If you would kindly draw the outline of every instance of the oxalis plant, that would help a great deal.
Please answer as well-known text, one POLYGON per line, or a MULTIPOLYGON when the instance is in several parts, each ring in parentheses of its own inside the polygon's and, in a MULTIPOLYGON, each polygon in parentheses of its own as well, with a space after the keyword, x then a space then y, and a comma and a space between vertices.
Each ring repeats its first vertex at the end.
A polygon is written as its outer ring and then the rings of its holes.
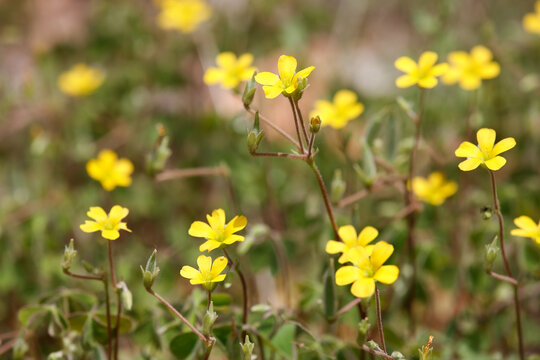
MULTIPOLYGON (((484 254, 473 254, 475 263, 483 255, 482 276, 511 290, 511 303, 501 307, 493 317, 509 317, 508 345, 494 340, 490 348, 503 350, 508 359, 535 359, 535 344, 527 346, 521 288, 531 278, 523 275, 510 250, 504 224, 505 212, 499 198, 497 172, 507 164, 503 154, 517 146, 515 138, 506 137, 498 141, 495 129, 484 127, 476 131, 479 90, 483 82, 498 76, 501 68, 487 47, 479 45, 468 51, 452 51, 444 62, 434 51, 425 51, 415 60, 405 55, 395 60, 395 68, 403 73, 394 81, 398 89, 413 88, 417 102, 398 97, 392 109, 405 119, 410 133, 400 162, 387 161, 378 150, 374 135, 387 114, 385 109, 373 116, 359 135, 360 160, 346 159, 355 180, 364 186, 360 191, 351 191, 341 169, 335 169, 331 180, 325 180, 319 166, 326 150, 320 139, 333 128, 344 148, 353 141, 338 132, 366 109, 352 90, 338 89, 331 99, 317 100, 309 113, 303 112, 303 99, 319 69, 299 66, 296 57, 281 54, 273 71, 257 71, 253 54, 218 53, 214 66, 207 66, 202 80, 208 85, 219 85, 241 100, 247 121, 247 154, 260 159, 256 169, 263 173, 266 161, 279 168, 281 160, 296 163, 314 176, 301 180, 315 184, 325 211, 323 242, 311 250, 326 260, 314 266, 321 272, 304 275, 313 278, 316 304, 308 304, 296 295, 292 262, 306 260, 293 258, 279 236, 263 224, 256 224, 236 195, 238 186, 228 165, 175 169, 165 169, 171 153, 169 136, 163 124, 157 127, 157 138, 145 161, 146 173, 156 184, 191 177, 217 177, 225 186, 228 199, 187 220, 190 227, 180 235, 190 250, 186 264, 175 264, 170 249, 155 249, 140 268, 142 283, 128 283, 120 269, 134 270, 131 261, 114 248, 119 242, 130 242, 132 225, 129 209, 113 201, 115 188, 132 186, 133 162, 106 148, 86 163, 86 174, 100 186, 101 203, 88 204, 85 221, 77 226, 87 237, 67 242, 59 270, 67 287, 56 289, 18 312, 19 329, 0 341, 0 355, 9 353, 13 359, 35 358, 62 359, 279 359, 417 359, 458 358, 451 344, 437 344, 436 330, 418 329, 430 323, 421 307, 427 282, 419 258, 422 248, 420 219, 453 196, 469 197, 471 184, 459 185, 450 179, 423 131, 429 117, 426 105, 440 81, 447 85, 458 84, 473 100, 471 116, 466 117, 461 142, 450 165, 466 172, 481 169, 483 173, 474 174, 485 184, 491 203, 481 211, 486 222, 495 220, 497 231, 490 231, 484 254), (279 308, 255 296, 257 285, 249 264, 253 244, 260 238, 270 241, 281 270, 288 306, 279 308), (402 207, 387 220, 372 224, 358 214, 359 200, 391 189, 399 197, 402 207), (266 103, 284 98, 289 118, 276 121, 253 105, 260 88, 266 103), (189 295, 161 287, 160 277, 171 277, 189 289, 189 295), (286 141, 286 151, 265 150, 279 146, 264 136, 271 129, 286 141), (80 249, 94 245, 102 255, 91 263, 80 249), (434 162, 437 169, 422 177, 420 162, 434 162), (392 238, 385 229, 403 219, 404 227, 392 238), (388 321, 390 306, 400 307, 404 312, 388 321), (400 341, 398 331, 411 342, 400 341)), ((58 78, 59 88, 69 96, 87 96, 105 82, 105 72, 80 63, 58 78)), ((211 16, 211 8, 200 0, 190 3, 195 16, 174 21, 175 15, 187 11, 173 1, 160 4, 159 27, 188 33, 211 16)), ((528 238, 540 245, 540 224, 525 214, 514 219, 513 236, 528 238)), ((540 16, 525 21, 534 32, 539 30, 540 16)), ((466 213, 465 202, 461 200, 457 210, 466 213)), ((290 178, 304 176, 300 171, 288 174, 290 178)))

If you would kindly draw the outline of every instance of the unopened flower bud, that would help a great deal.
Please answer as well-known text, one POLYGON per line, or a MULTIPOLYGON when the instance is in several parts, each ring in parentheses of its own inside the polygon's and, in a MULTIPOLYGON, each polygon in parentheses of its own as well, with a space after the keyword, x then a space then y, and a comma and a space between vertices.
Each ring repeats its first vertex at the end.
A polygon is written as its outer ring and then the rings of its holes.
POLYGON ((259 120, 259 113, 257 112, 256 111, 255 115, 253 128, 249 131, 247 138, 247 144, 249 152, 252 154, 256 152, 261 142, 264 137, 264 131, 260 129, 259 120))
POLYGON ((245 340, 243 344, 242 343, 240 344, 243 352, 243 355, 242 360, 251 360, 252 358, 252 354, 254 347, 254 343, 251 342, 248 335, 246 335, 245 340))
POLYGON ((74 248, 74 239, 70 239, 70 241, 69 245, 65 247, 64 255, 63 260, 61 265, 63 270, 68 270, 71 268, 73 261, 77 254, 77 252, 74 248))
POLYGON ((342 177, 342 175, 341 170, 337 169, 336 169, 331 183, 331 187, 330 194, 331 200, 333 203, 337 203, 342 197, 346 189, 346 184, 342 177))
POLYGON ((319 115, 316 116, 311 118, 310 121, 310 131, 313 133, 318 133, 320 129, 322 121, 321 120, 319 116, 319 115))
POLYGON ((486 206, 481 209, 483 219, 485 220, 489 220, 492 217, 493 213, 492 208, 487 206, 486 206))
POLYGON ((246 109, 249 108, 253 100, 257 87, 257 85, 255 81, 256 72, 255 71, 250 81, 246 82, 246 84, 242 97, 243 104, 246 109))
POLYGON ((156 256, 157 250, 154 250, 152 254, 149 258, 144 269, 141 265, 141 269, 143 278, 143 284, 147 290, 151 289, 154 281, 158 274, 159 274, 160 270, 157 266, 156 256))
POLYGON ((406 359, 402 353, 398 351, 394 351, 391 353, 391 357, 395 360, 406 360, 406 359))
POLYGON ((213 326, 218 317, 218 315, 214 310, 213 306, 213 302, 211 301, 208 309, 203 319, 203 334, 208 337, 211 336, 213 326))
POLYGON ((485 245, 485 267, 486 271, 491 271, 491 270, 496 259, 500 251, 500 249, 497 245, 498 236, 495 236, 490 244, 485 245))

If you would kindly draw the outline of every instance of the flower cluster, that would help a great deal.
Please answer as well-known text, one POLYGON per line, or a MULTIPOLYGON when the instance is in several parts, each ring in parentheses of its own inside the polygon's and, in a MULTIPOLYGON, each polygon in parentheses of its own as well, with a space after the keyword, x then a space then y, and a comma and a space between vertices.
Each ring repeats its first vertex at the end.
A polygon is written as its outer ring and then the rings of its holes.
POLYGON ((399 274, 399 268, 394 265, 383 265, 392 254, 395 248, 392 245, 384 241, 380 241, 373 245, 369 244, 378 236, 378 230, 370 226, 365 227, 357 237, 356 231, 352 225, 339 227, 339 235, 342 241, 330 240, 326 246, 326 252, 330 254, 342 253, 338 261, 343 264, 350 263, 353 265, 345 265, 338 269, 335 274, 336 284, 341 286, 351 284, 352 282, 351 293, 355 296, 361 298, 369 297, 374 293, 376 281, 386 284, 391 284, 395 282, 399 274))
MULTIPOLYGON (((198 248, 201 252, 205 251, 209 252, 216 249, 221 248, 239 241, 243 241, 244 237, 235 233, 244 229, 247 224, 247 219, 243 216, 236 216, 226 224, 226 214, 222 209, 218 209, 207 215, 207 223, 200 221, 194 221, 188 231, 189 235, 206 239, 206 241, 198 248)), ((222 256, 216 259, 212 262, 212 258, 204 255, 199 255, 197 262, 199 271, 189 266, 185 266, 180 270, 180 275, 185 278, 190 279, 191 284, 202 284, 208 291, 212 291, 216 284, 224 280, 226 275, 221 273, 225 268, 228 263, 227 259, 222 256)))
POLYGON ((438 56, 435 52, 428 51, 421 54, 418 63, 410 58, 405 56, 398 58, 395 62, 395 67, 406 74, 396 78, 396 87, 405 88, 415 85, 427 89, 435 87, 438 83, 438 77, 440 77, 444 83, 450 85, 458 83, 463 90, 473 90, 477 89, 481 86, 482 80, 496 78, 500 72, 500 67, 498 63, 493 60, 493 56, 490 50, 483 46, 476 46, 471 50, 470 54, 464 51, 457 51, 451 52, 448 56, 448 63, 443 63, 437 64, 438 56))
POLYGON ((114 190, 118 186, 126 187, 131 185, 131 175, 133 171, 133 163, 128 159, 123 158, 119 159, 116 153, 111 150, 106 149, 101 151, 96 159, 92 159, 87 162, 86 167, 87 172, 90 177, 100 182, 103 188, 108 191, 114 190))
POLYGON ((159 0, 157 2, 160 12, 159 11, 157 22, 160 27, 167 30, 171 29, 179 31, 183 33, 190 33, 196 30, 199 25, 209 19, 212 14, 212 9, 207 3, 202 0, 159 0))
POLYGON ((101 69, 90 67, 83 63, 75 65, 70 69, 60 75, 57 81, 58 86, 62 92, 70 96, 79 97, 89 95, 102 85, 105 79, 105 74, 101 69))

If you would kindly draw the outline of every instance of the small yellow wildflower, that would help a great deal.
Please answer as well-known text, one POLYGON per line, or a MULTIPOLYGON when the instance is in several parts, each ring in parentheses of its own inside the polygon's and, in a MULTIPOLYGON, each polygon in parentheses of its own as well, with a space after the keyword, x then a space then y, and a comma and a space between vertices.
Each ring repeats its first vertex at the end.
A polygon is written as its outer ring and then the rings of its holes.
POLYGON ((208 291, 212 291, 217 282, 221 282, 225 280, 226 275, 220 273, 224 270, 228 263, 227 259, 222 256, 216 259, 212 263, 212 258, 204 255, 200 255, 197 260, 198 270, 190 266, 183 266, 180 271, 180 275, 185 278, 189 279, 192 285, 203 285, 208 291))
POLYGON ((457 184, 452 181, 447 181, 442 173, 438 172, 433 172, 427 178, 419 177, 415 177, 412 179, 411 188, 418 199, 429 204, 436 206, 443 204, 446 199, 456 193, 457 189, 457 184))
POLYGON ((326 100, 319 100, 315 102, 315 109, 310 113, 310 117, 316 117, 318 114, 322 121, 322 126, 332 126, 333 128, 340 129, 344 127, 349 121, 358 117, 364 111, 364 105, 357 101, 357 95, 353 92, 349 90, 340 90, 333 96, 333 103, 326 100))
POLYGON ((101 69, 90 67, 82 62, 74 66, 69 70, 61 74, 57 80, 57 84, 61 91, 66 94, 75 97, 85 96, 92 93, 101 86, 105 78, 105 74, 101 69))
POLYGON ((235 216, 230 222, 226 224, 225 210, 219 209, 213 211, 211 215, 207 215, 208 224, 200 221, 196 221, 191 224, 188 232, 191 236, 204 238, 208 240, 202 244, 199 249, 201 251, 210 251, 239 241, 243 241, 244 237, 235 233, 245 228, 247 221, 246 217, 242 216, 235 216))
POLYGON ((540 220, 537 225, 530 217, 526 216, 521 216, 513 220, 515 225, 519 228, 511 230, 511 235, 521 237, 526 237, 530 238, 536 242, 536 244, 540 245, 540 220))
POLYGON ((417 64, 415 61, 408 57, 404 56, 397 59, 394 64, 397 69, 407 73, 396 79, 396 86, 400 88, 406 88, 417 84, 420 88, 432 88, 436 86, 438 82, 437 78, 445 73, 448 69, 448 64, 444 63, 436 64, 438 56, 435 52, 429 51, 422 53, 417 64))
POLYGON ((90 177, 100 182, 103 188, 108 191, 112 190, 117 186, 131 186, 131 175, 133 171, 133 165, 130 160, 123 158, 119 159, 116 153, 111 150, 101 150, 96 159, 89 160, 86 165, 87 172, 90 177))
POLYGON ((160 27, 167 30, 171 29, 186 33, 191 33, 203 22, 207 20, 211 17, 212 11, 211 7, 205 2, 201 0, 159 0, 158 3, 160 10, 157 21, 160 27))
POLYGON ((106 239, 110 240, 114 240, 118 239, 120 235, 119 230, 125 230, 131 232, 127 227, 126 223, 120 221, 128 215, 129 211, 128 209, 117 205, 113 206, 108 214, 100 207, 90 207, 90 209, 87 213, 87 216, 96 221, 85 220, 85 224, 80 225, 80 229, 85 232, 90 233, 98 231, 101 231, 101 236, 106 239))
POLYGON ((483 79, 491 79, 497 77, 500 72, 500 67, 498 63, 492 60, 493 56, 490 50, 483 46, 476 46, 472 49, 470 54, 464 51, 459 51, 451 52, 448 56, 448 60, 450 64, 450 68, 444 75, 442 79, 445 84, 454 84, 458 82, 461 88, 465 90, 474 90, 480 87, 483 79))
POLYGON ((343 253, 338 260, 340 264, 348 261, 347 255, 350 250, 359 247, 365 248, 370 253, 374 245, 367 245, 371 242, 378 236, 378 230, 371 226, 367 226, 363 228, 358 236, 355 229, 352 225, 348 225, 342 226, 338 229, 339 238, 344 242, 332 240, 328 241, 325 251, 330 254, 343 253))
POLYGON ((498 170, 504 166, 506 162, 506 159, 498 155, 513 148, 516 144, 515 139, 510 137, 502 140, 495 144, 496 134, 495 130, 486 128, 482 128, 477 133, 478 146, 466 141, 461 143, 459 147, 455 152, 455 156, 460 157, 467 157, 467 160, 462 161, 459 165, 459 168, 463 171, 470 171, 476 169, 480 164, 490 170, 498 170))
POLYGON ((271 99, 276 97, 283 93, 284 96, 290 97, 299 87, 299 79, 306 79, 315 68, 314 66, 308 67, 296 73, 297 61, 293 56, 281 55, 278 61, 278 68, 279 76, 270 72, 263 72, 259 73, 255 76, 255 80, 262 85, 266 98, 271 99))
POLYGON ((385 284, 391 284, 395 282, 399 274, 399 268, 394 265, 383 265, 387 259, 391 256, 394 250, 393 246, 383 241, 375 243, 370 256, 367 250, 360 247, 351 250, 348 254, 348 260, 354 265, 347 265, 338 269, 336 273, 336 284, 340 286, 347 285, 352 283, 351 292, 355 297, 364 298, 371 296, 375 290, 375 280, 385 284))
POLYGON ((535 34, 539 34, 540 36, 540 0, 535 3, 535 12, 533 13, 527 13, 524 17, 522 22, 523 26, 526 31, 535 34))
POLYGON ((216 58, 216 63, 219 67, 212 67, 207 70, 204 75, 204 82, 209 85, 220 83, 223 88, 230 89, 235 88, 240 82, 251 79, 255 70, 255 67, 251 66, 253 59, 253 55, 248 53, 242 54, 238 59, 234 53, 230 52, 222 52, 216 58))

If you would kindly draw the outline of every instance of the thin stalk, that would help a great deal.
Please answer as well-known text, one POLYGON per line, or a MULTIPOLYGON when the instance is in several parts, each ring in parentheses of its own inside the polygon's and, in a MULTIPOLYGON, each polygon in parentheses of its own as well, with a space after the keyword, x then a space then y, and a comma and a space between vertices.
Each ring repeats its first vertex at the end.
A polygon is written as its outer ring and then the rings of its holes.
POLYGON ((316 164, 313 160, 308 160, 306 161, 314 173, 321 191, 327 212, 331 223, 335 238, 339 241, 340 237, 338 231, 337 223, 336 223, 333 211, 328 194, 321 174, 316 164))
POLYGON ((227 258, 230 264, 230 266, 234 268, 240 279, 242 288, 243 300, 243 309, 242 324, 243 330, 241 335, 241 339, 245 339, 247 333, 245 329, 247 323, 248 311, 248 300, 247 283, 243 274, 239 267, 239 264, 234 262, 225 248, 222 249, 227 258))
MULTIPOLYGON (((490 175, 494 206, 494 211, 497 215, 499 226, 499 233, 500 245, 503 262, 509 278, 511 278, 515 280, 512 274, 508 261, 504 245, 504 221, 500 209, 500 205, 497 192, 495 177, 493 172, 489 171, 490 175)), ((514 285, 514 301, 516 316, 516 322, 518 337, 519 356, 521 360, 525 360, 524 350, 521 317, 520 313, 521 313, 519 298, 519 285, 517 281, 514 285)))
POLYGON ((299 144, 300 144, 300 150, 303 155, 305 153, 302 139, 300 133, 297 115, 293 100, 291 98, 287 98, 289 99, 289 102, 293 112, 294 122, 297 135, 299 144))
POLYGON ((183 315, 179 312, 168 302, 151 288, 146 288, 146 291, 155 297, 164 305, 177 317, 197 335, 204 343, 209 344, 211 340, 206 338, 203 334, 194 327, 183 315))
POLYGON ((304 160, 306 159, 306 155, 291 154, 287 153, 275 152, 254 152, 256 153, 251 153, 252 156, 259 157, 282 157, 287 158, 304 160))
POLYGON ((308 151, 307 158, 310 158, 312 156, 313 148, 314 143, 315 133, 312 132, 309 140, 308 147, 308 151))
MULTIPOLYGON (((290 135, 285 131, 281 128, 272 122, 271 120, 260 114, 259 113, 259 118, 266 124, 276 131, 288 140, 300 150, 301 148, 300 144, 290 135)), ((252 109, 246 106, 246 112, 247 110, 250 114, 254 115, 257 113, 252 109)))
POLYGON ((492 271, 488 271, 487 273, 494 278, 498 279, 499 280, 507 282, 514 286, 518 286, 518 281, 511 277, 499 274, 492 271))
POLYGON ((298 100, 294 100, 294 104, 303 133, 306 144, 308 144, 310 143, 307 133, 304 120, 301 112, 299 107, 298 100))
POLYGON ((384 334, 382 319, 381 309, 380 302, 380 295, 377 286, 375 287, 376 307, 377 314, 378 330, 380 339, 382 347, 384 353, 387 353, 386 348, 384 334))
POLYGON ((97 276, 77 274, 73 273, 68 269, 63 269, 63 272, 67 275, 74 278, 85 280, 90 280, 99 281, 103 282, 104 287, 106 308, 107 332, 107 359, 112 360, 111 327, 110 304, 109 297, 108 280, 106 274, 96 275, 97 276))
POLYGON ((118 291, 114 266, 113 258, 112 253, 112 246, 111 241, 107 241, 108 247, 108 252, 109 266, 111 278, 111 284, 114 290, 117 294, 117 307, 116 322, 114 330, 114 352, 113 350, 114 359, 117 359, 118 355, 118 341, 119 327, 121 311, 121 300, 119 291, 118 291))
MULTIPOLYGON (((407 182, 405 185, 405 199, 406 207, 412 206, 417 201, 411 188, 412 180, 415 174, 418 148, 421 136, 421 126, 424 112, 425 90, 421 90, 418 112, 416 116, 412 119, 414 123, 415 127, 414 141, 409 160, 409 168, 407 182)), ((414 331, 415 325, 415 321, 413 311, 413 305, 415 294, 417 272, 416 265, 415 241, 416 236, 415 232, 418 216, 417 211, 412 211, 407 218, 408 233, 407 238, 407 243, 409 262, 412 267, 412 271, 409 291, 406 302, 411 319, 411 327, 414 331)))
POLYGON ((221 166, 217 167, 190 168, 184 169, 179 169, 167 170, 162 172, 155 177, 156 181, 159 182, 188 177, 207 176, 226 176, 228 171, 221 166))
POLYGON ((204 360, 208 360, 213 349, 213 347, 215 343, 215 339, 213 338, 211 338, 207 344, 206 352, 205 353, 204 360))
POLYGON ((210 308, 210 305, 212 300, 211 291, 207 291, 207 310, 211 309, 210 308))
POLYGON ((390 360, 394 360, 395 359, 391 356, 383 352, 373 349, 370 348, 366 345, 362 345, 362 350, 376 356, 378 356, 384 359, 390 360))

